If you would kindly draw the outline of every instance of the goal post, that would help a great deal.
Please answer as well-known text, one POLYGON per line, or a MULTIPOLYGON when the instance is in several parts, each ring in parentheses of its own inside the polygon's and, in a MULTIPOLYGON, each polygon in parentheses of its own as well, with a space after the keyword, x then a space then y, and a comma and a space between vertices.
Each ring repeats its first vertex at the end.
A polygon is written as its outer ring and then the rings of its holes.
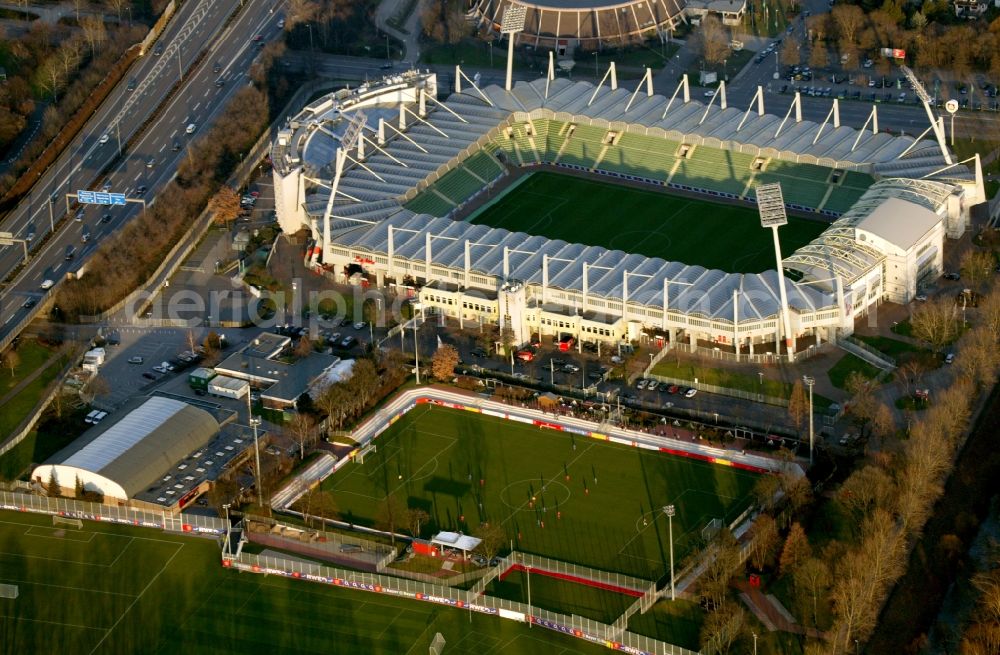
POLYGON ((718 518, 712 518, 701 531, 702 538, 706 543, 710 542, 718 535, 722 528, 722 520, 718 518))
POLYGON ((9 584, 0 584, 0 598, 7 599, 14 599, 18 598, 19 593, 19 589, 17 585, 9 584))
POLYGON ((78 529, 82 529, 83 525, 82 519, 66 517, 58 515, 53 515, 53 525, 63 525, 76 527, 78 529))
POLYGON ((351 456, 353 461, 358 464, 363 464, 365 456, 377 452, 376 443, 372 442, 355 451, 351 456))
POLYGON ((446 640, 440 632, 437 632, 431 642, 429 649, 429 655, 441 655, 443 652, 446 644, 446 640))

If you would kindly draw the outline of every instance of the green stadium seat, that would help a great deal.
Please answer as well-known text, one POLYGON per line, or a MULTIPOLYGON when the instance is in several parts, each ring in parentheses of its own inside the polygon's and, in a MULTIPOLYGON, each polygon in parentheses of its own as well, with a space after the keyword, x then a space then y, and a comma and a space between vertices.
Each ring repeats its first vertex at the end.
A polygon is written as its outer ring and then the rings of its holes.
POLYGON ((825 182, 829 179, 831 172, 830 168, 808 164, 804 164, 775 159, 771 159, 766 166, 766 173, 770 175, 798 179, 820 182, 825 182))
POLYGON ((754 160, 754 156, 731 151, 699 146, 694 151, 690 159, 680 159, 680 165, 671 181, 676 184, 681 184, 712 191, 741 195, 751 177, 751 166, 754 160))
POLYGON ((866 189, 847 187, 836 187, 831 194, 823 208, 825 210, 839 213, 843 213, 849 209, 864 193, 866 189))

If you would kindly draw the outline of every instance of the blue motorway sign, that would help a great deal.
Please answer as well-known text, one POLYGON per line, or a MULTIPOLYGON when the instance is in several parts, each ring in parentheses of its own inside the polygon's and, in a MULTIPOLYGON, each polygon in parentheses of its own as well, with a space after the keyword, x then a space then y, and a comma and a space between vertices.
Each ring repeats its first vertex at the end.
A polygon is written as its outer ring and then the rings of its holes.
POLYGON ((118 205, 122 206, 126 205, 126 198, 125 194, 83 190, 78 190, 77 195, 77 201, 83 204, 118 205))

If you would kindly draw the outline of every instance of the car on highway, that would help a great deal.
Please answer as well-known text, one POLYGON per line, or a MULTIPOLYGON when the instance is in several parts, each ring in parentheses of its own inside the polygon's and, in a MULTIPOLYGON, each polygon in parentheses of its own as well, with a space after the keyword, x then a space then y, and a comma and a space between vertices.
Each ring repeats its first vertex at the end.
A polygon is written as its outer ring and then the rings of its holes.
POLYGON ((195 123, 192 123, 188 124, 185 130, 186 134, 192 134, 195 132, 197 128, 195 123))
POLYGON ((163 47, 162 44, 157 43, 154 47, 153 52, 153 56, 157 56, 161 55, 163 51, 163 47))
POLYGON ((69 261, 74 258, 76 251, 75 246, 71 245, 67 245, 65 251, 64 260, 69 261))
POLYGON ((34 224, 30 224, 27 229, 25 237, 25 241, 32 242, 36 235, 36 230, 34 224))
POLYGON ((108 134, 105 134, 100 137, 99 142, 101 145, 105 144, 109 141, 109 137, 110 138, 108 134))
POLYGON ((106 180, 103 184, 102 187, 102 191, 107 192, 109 192, 112 187, 112 184, 110 180, 106 180))
POLYGON ((215 83, 216 88, 217 87, 221 87, 224 85, 224 81, 222 78, 218 78, 215 83))
POLYGON ((85 215, 85 210, 84 208, 80 208, 76 213, 74 219, 74 220, 78 222, 82 221, 85 215))
POLYGON ((280 29, 284 29, 285 25, 285 21, 284 19, 280 19, 278 22, 277 27, 280 29))
POLYGON ((110 222, 112 217, 110 213, 104 213, 99 220, 100 223, 105 224, 110 222))
POLYGON ((54 281, 50 279, 46 279, 41 283, 40 288, 43 290, 47 290, 51 289, 54 285, 54 281))
POLYGON ((147 168, 153 168, 155 165, 155 159, 151 157, 147 160, 146 165, 147 168))
POLYGON ((221 70, 221 63, 218 62, 213 65, 213 69, 212 70, 214 74, 218 74, 221 70))
POLYGON ((147 191, 148 187, 144 185, 139 185, 136 189, 135 191, 135 195, 139 197, 143 196, 147 191))
POLYGON ((258 34, 254 36, 253 41, 256 42, 262 42, 263 40, 263 36, 262 34, 258 34))
POLYGON ((23 308, 28 309, 32 308, 33 307, 37 304, 37 301, 33 298, 28 298, 30 299, 26 299, 22 305, 23 308))
POLYGON ((84 225, 82 230, 81 237, 81 241, 86 244, 89 240, 91 235, 90 230, 88 226, 84 225))
POLYGON ((176 141, 173 141, 171 149, 175 152, 179 151, 181 149, 181 145, 180 142, 175 140, 176 141))

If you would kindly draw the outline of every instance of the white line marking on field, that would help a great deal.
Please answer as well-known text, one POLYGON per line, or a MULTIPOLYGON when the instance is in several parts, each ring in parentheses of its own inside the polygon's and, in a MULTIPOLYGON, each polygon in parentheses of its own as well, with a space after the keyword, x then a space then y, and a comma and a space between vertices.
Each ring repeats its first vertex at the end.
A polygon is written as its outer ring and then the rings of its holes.
POLYGON ((123 596, 129 598, 134 598, 135 594, 129 594, 121 592, 117 592, 83 587, 79 587, 38 582, 30 580, 22 580, 10 578, 2 578, 6 582, 19 584, 25 586, 33 586, 50 587, 64 590, 79 591, 90 593, 97 593, 106 595, 123 596))
POLYGON ((146 592, 155 582, 159 577, 170 565, 172 561, 183 548, 184 544, 179 542, 177 549, 166 562, 160 570, 140 592, 118 618, 101 639, 90 652, 91 654, 95 653, 126 615, 142 597, 146 592))
POLYGON ((134 541, 134 537, 130 537, 129 541, 125 545, 114 559, 108 566, 111 567, 115 565, 122 555, 134 541))
POLYGON ((26 621, 34 623, 40 623, 50 625, 55 625, 96 631, 103 630, 103 628, 69 623, 24 617, 7 615, 0 615, 0 618, 11 619, 18 621, 26 621))

